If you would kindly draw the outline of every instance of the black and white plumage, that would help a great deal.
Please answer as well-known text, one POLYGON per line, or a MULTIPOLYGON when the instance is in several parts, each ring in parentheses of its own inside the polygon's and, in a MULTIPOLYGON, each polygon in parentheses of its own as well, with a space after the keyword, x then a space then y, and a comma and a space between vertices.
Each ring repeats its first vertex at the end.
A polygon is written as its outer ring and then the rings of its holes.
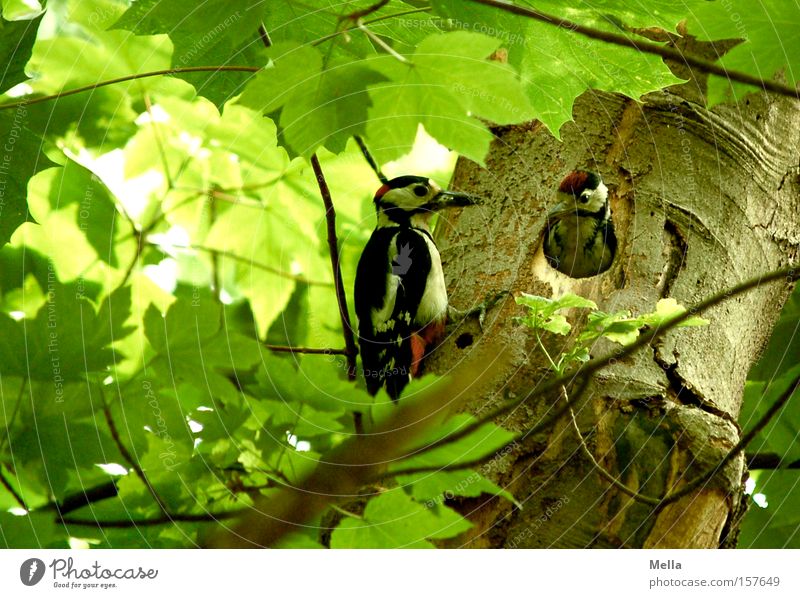
POLYGON ((357 270, 355 284, 355 306, 359 324, 359 340, 363 369, 368 391, 374 395, 384 384, 391 398, 396 400, 411 378, 417 375, 427 347, 437 342, 443 333, 446 320, 448 301, 440 256, 428 226, 435 211, 446 207, 472 205, 476 199, 462 193, 443 191, 433 180, 416 176, 402 176, 389 181, 378 190, 374 198, 378 219, 377 225, 362 253, 357 270))
POLYGON ((558 204, 548 213, 544 242, 544 253, 550 265, 559 271, 574 278, 590 277, 606 271, 613 261, 617 245, 608 198, 608 190, 599 175, 593 172, 578 170, 570 173, 562 181, 558 190, 558 204))

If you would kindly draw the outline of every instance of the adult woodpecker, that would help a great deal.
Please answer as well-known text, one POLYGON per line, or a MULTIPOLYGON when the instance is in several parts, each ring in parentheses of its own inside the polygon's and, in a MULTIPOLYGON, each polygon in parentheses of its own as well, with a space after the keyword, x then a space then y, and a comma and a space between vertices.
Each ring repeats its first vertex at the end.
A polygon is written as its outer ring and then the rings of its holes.
POLYGON ((359 323, 360 352, 368 391, 374 395, 384 384, 391 399, 396 400, 411 378, 417 375, 427 347, 437 342, 443 334, 448 310, 448 300, 440 256, 430 231, 430 220, 435 212, 446 207, 474 205, 477 199, 466 194, 444 190, 428 178, 416 176, 402 176, 390 180, 378 189, 374 197, 377 214, 377 225, 360 257, 355 280, 355 308, 359 323))
POLYGON ((570 173, 562 181, 557 191, 558 203, 548 214, 544 241, 544 253, 551 266, 561 272, 574 278, 582 278, 600 274, 609 268, 616 252, 617 242, 611 217, 607 188, 598 174, 588 171, 578 170, 570 173))

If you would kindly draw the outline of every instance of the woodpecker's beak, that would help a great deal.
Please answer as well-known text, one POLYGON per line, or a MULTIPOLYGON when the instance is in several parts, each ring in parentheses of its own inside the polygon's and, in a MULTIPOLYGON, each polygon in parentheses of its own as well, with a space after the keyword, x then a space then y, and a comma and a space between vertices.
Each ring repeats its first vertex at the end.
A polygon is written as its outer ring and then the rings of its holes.
POLYGON ((556 204, 548 213, 548 219, 558 219, 566 215, 570 214, 575 213, 576 209, 575 201, 569 202, 563 201, 556 204))
POLYGON ((429 207, 434 210, 450 207, 463 207, 480 204, 481 200, 476 196, 460 192, 448 191, 440 191, 432 200, 429 207))

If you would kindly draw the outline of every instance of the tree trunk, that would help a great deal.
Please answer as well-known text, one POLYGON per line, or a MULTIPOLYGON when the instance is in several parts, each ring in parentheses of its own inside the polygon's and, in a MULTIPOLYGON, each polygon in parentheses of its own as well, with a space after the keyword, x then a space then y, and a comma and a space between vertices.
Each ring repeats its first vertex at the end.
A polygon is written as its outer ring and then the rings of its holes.
MULTIPOLYGON (((453 306, 463 309, 499 289, 555 297, 569 291, 594 300, 602 311, 651 312, 660 298, 673 297, 686 307, 734 284, 796 262, 800 245, 800 110, 796 101, 757 94, 707 111, 702 100, 705 80, 675 68, 689 83, 646 96, 644 103, 601 92, 586 92, 574 106, 575 122, 564 126, 560 142, 538 123, 497 129, 486 170, 462 158, 456 169, 453 187, 486 197, 485 208, 466 210, 437 230, 453 306), (574 280, 550 268, 542 253, 542 229, 560 179, 576 167, 597 170, 608 186, 619 247, 612 268, 599 276, 574 280)), ((716 465, 743 433, 737 421, 746 375, 764 346, 791 285, 780 280, 728 300, 702 314, 712 322, 705 328, 680 329, 596 374, 576 406, 578 424, 594 457, 629 488, 657 498, 716 465)), ((746 470, 741 455, 699 490, 661 509, 636 501, 605 481, 581 452, 567 414, 548 430, 519 444, 490 471, 525 506, 521 511, 502 499, 472 499, 456 505, 476 523, 470 535, 453 545, 473 547, 712 547, 735 545, 746 470)), ((472 398, 468 408, 476 413, 506 398, 529 395, 550 374, 531 332, 512 320, 523 311, 510 299, 488 314, 482 333, 474 320, 463 323, 428 361, 428 370, 445 374, 472 350, 488 357, 510 351, 509 365, 491 394, 472 398)), ((554 409, 562 397, 555 395, 527 400, 497 424, 518 431, 530 428, 554 409)), ((551 353, 569 349, 570 340, 559 337, 549 341, 551 353)), ((604 341, 593 348, 592 356, 604 355, 617 347, 604 341)), ((707 46, 695 43, 689 51, 708 54, 707 46)))

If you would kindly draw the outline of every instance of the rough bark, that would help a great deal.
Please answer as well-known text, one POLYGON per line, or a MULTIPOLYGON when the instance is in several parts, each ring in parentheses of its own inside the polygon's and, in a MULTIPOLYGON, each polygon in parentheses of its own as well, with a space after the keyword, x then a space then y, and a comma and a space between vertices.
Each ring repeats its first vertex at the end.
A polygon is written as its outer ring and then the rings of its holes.
MULTIPOLYGON (((486 170, 464 159, 457 166, 453 187, 486 197, 484 209, 465 210, 437 230, 453 306, 464 309, 499 289, 556 297, 568 291, 593 299, 602 311, 650 312, 661 297, 673 297, 686 306, 734 284, 797 261, 800 238, 800 102, 757 94, 707 110, 702 100, 704 83, 701 77, 639 101, 601 92, 586 92, 574 105, 575 122, 564 126, 560 142, 538 123, 497 129, 486 170), (608 186, 620 249, 611 268, 600 276, 574 280, 548 267, 541 249, 541 232, 559 180, 575 167, 598 170, 608 186)), ((791 285, 781 282, 765 285, 706 311, 709 327, 677 330, 645 350, 611 365, 594 378, 576 407, 579 426, 594 457, 629 487, 651 496, 661 496, 715 465, 736 442, 742 432, 737 422, 746 374, 765 344, 791 285)), ((730 544, 737 530, 745 468, 740 457, 700 489, 661 510, 634 500, 604 481, 582 455, 566 415, 546 433, 525 439, 491 471, 525 507, 520 511, 502 499, 475 499, 456 505, 477 524, 469 536, 452 545, 475 547, 714 547, 730 544)), ((512 352, 511 365, 488 394, 473 397, 469 409, 476 413, 506 397, 528 395, 549 373, 531 333, 512 321, 523 312, 509 299, 491 311, 481 332, 474 320, 463 323, 427 362, 428 369, 444 374, 479 345, 489 353, 512 352)), ((560 398, 556 395, 526 402, 498 423, 513 430, 525 430, 550 413, 560 398)), ((552 353, 568 349, 570 339, 550 339, 552 353)), ((593 357, 615 349, 612 344, 594 346, 593 357)))

